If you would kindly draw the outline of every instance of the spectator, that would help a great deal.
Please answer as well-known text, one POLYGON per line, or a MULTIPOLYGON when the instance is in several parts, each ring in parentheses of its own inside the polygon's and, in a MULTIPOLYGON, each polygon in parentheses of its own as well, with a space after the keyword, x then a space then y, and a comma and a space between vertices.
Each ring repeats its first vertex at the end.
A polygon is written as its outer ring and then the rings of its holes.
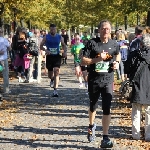
POLYGON ((130 77, 130 81, 134 81, 132 83, 132 94, 131 98, 132 108, 132 135, 133 139, 140 140, 141 134, 140 134, 141 114, 142 107, 144 107, 145 113, 145 139, 146 141, 150 141, 150 89, 149 91, 150 87, 150 35, 149 33, 145 33, 141 38, 140 46, 140 50, 138 51, 136 50, 129 54, 129 57, 127 61, 128 67, 126 68, 126 72, 129 73, 130 77))
POLYGON ((127 78, 127 76, 128 75, 124 74, 124 66, 126 59, 127 61, 128 52, 128 48, 127 43, 125 39, 125 34, 123 32, 119 32, 117 35, 117 40, 119 47, 121 55, 121 60, 119 65, 119 69, 117 69, 117 78, 120 79, 120 77, 123 83, 127 78))
POLYGON ((137 26, 135 29, 135 38, 130 44, 130 52, 131 52, 140 48, 141 36, 142 36, 143 28, 144 27, 137 26))
POLYGON ((134 33, 130 33, 128 36, 129 44, 130 46, 130 44, 135 38, 135 34, 134 33))
POLYGON ((11 44, 12 49, 13 57, 14 55, 13 61, 14 69, 16 69, 16 66, 14 64, 16 57, 17 47, 17 43, 20 30, 21 32, 21 27, 18 27, 15 34, 13 35, 12 40, 12 46, 11 44))
POLYGON ((10 50, 10 45, 9 41, 5 38, 3 38, 3 30, 4 29, 0 28, 0 63, 3 69, 2 74, 3 72, 3 80, 4 84, 3 85, 3 89, 4 93, 9 93, 9 76, 8 65, 8 61, 7 57, 8 59, 7 51, 10 50))
POLYGON ((14 65, 15 66, 17 67, 18 81, 19 82, 23 82, 27 79, 26 78, 24 75, 24 61, 23 57, 25 53, 26 54, 27 53, 27 49, 26 46, 27 42, 26 39, 27 41, 26 33, 21 30, 17 36, 16 39, 15 43, 16 41, 16 56, 15 60, 14 65))
POLYGON ((67 44, 68 46, 67 42, 69 41, 69 37, 67 33, 66 34, 66 30, 62 29, 61 32, 62 32, 61 35, 63 37, 65 45, 66 45, 66 50, 65 50, 63 54, 62 52, 62 56, 63 60, 62 64, 67 64, 67 47, 68 49, 67 44))
POLYGON ((38 59, 40 59, 41 55, 38 57, 38 52, 40 49, 40 45, 41 39, 40 34, 40 30, 36 29, 35 28, 34 33, 32 37, 29 37, 29 43, 30 53, 32 56, 32 58, 30 62, 29 74, 28 81, 31 82, 37 81, 38 71, 38 59))

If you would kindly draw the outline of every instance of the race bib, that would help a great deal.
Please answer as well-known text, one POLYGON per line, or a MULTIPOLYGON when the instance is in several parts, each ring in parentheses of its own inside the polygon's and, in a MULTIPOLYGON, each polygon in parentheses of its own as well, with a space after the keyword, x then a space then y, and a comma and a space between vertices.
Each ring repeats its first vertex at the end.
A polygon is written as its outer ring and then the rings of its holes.
POLYGON ((81 48, 76 48, 76 52, 75 56, 76 54, 76 59, 80 59, 80 55, 79 55, 81 48))
POLYGON ((76 54, 76 59, 80 59, 79 54, 76 54))
POLYGON ((101 61, 95 64, 95 71, 98 72, 108 72, 109 66, 109 62, 101 61))
POLYGON ((49 48, 50 52, 50 54, 55 54, 53 55, 59 54, 57 52, 57 48, 49 48))

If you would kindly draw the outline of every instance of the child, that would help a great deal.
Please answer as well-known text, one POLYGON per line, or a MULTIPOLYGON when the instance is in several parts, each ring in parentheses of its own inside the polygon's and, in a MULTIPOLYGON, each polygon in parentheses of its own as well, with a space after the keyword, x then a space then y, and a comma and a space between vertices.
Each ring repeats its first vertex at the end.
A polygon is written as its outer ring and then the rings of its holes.
POLYGON ((74 55, 74 58, 75 70, 77 77, 77 78, 79 81, 79 87, 83 87, 82 78, 82 73, 80 63, 80 55, 79 57, 81 49, 84 48, 83 42, 82 44, 80 41, 81 40, 79 35, 78 34, 75 38, 75 43, 72 47, 71 52, 72 55, 74 55))

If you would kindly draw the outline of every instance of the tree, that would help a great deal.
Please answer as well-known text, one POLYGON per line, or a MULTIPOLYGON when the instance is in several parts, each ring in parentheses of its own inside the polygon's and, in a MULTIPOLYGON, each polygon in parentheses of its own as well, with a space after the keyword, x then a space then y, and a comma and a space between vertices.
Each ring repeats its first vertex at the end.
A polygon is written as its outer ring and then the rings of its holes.
POLYGON ((36 0, 32 1, 28 0, 8 0, 8 2, 5 6, 4 18, 6 22, 9 22, 15 19, 11 8, 14 7, 18 9, 17 18, 18 23, 20 19, 23 18, 25 22, 29 20, 31 20, 31 22, 32 26, 36 26, 40 28, 47 28, 49 23, 52 22, 57 24, 59 28, 67 28, 73 26, 77 26, 77 27, 81 24, 91 26, 96 26, 100 20, 104 19, 108 19, 115 25, 117 19, 120 25, 124 25, 124 16, 127 16, 129 25, 136 25, 137 20, 136 19, 137 14, 142 17, 145 18, 145 15, 147 11, 150 6, 150 4, 149 0, 139 0, 141 1, 135 0, 133 3, 133 0, 117 0, 113 1, 109 0, 58 0, 36 0))

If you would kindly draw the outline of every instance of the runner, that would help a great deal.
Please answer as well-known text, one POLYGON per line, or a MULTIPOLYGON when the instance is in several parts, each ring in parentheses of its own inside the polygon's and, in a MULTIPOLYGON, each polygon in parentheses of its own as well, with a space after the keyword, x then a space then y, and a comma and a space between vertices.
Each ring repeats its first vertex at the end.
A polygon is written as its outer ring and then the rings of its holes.
POLYGON ((65 30, 63 29, 60 31, 62 32, 61 35, 64 39, 64 42, 66 46, 66 49, 62 55, 63 60, 62 64, 67 64, 67 43, 69 39, 69 37, 65 30))
POLYGON ((99 37, 89 40, 85 47, 84 49, 83 47, 83 56, 81 62, 81 64, 86 65, 91 65, 89 66, 88 85, 88 89, 90 102, 89 117, 89 122, 90 122, 88 130, 88 138, 89 142, 91 142, 95 140, 95 132, 96 126, 94 123, 95 116, 96 112, 97 104, 100 94, 101 94, 102 100, 102 105, 103 115, 102 119, 103 133, 103 139, 101 142, 101 148, 109 148, 113 147, 113 143, 111 141, 108 137, 108 133, 110 121, 111 120, 110 109, 112 97, 113 87, 114 74, 113 70, 118 68, 121 57, 120 59, 119 47, 116 42, 116 41, 109 39, 109 38, 111 31, 111 25, 109 21, 105 20, 101 21, 98 27, 100 35, 100 39, 99 37))
POLYGON ((75 70, 77 77, 77 78, 79 81, 79 87, 83 87, 82 78, 82 74, 85 81, 85 85, 87 88, 87 77, 86 68, 85 66, 81 66, 80 63, 80 55, 79 57, 81 49, 84 47, 83 43, 80 42, 80 36, 78 35, 76 35, 75 39, 75 43, 72 48, 71 50, 71 54, 74 56, 75 70))
POLYGON ((61 63, 61 57, 60 53, 63 53, 65 49, 65 44, 62 36, 56 33, 56 25, 54 24, 50 24, 50 32, 45 36, 44 37, 41 43, 40 47, 41 49, 46 51, 46 67, 48 70, 48 76, 51 80, 50 83, 50 87, 55 89, 54 90, 52 97, 58 97, 58 93, 57 90, 59 82, 59 75, 61 63), (64 50, 60 50, 59 43, 60 45, 60 41, 63 49, 64 50), (46 49, 43 47, 45 44, 47 49, 46 49))

